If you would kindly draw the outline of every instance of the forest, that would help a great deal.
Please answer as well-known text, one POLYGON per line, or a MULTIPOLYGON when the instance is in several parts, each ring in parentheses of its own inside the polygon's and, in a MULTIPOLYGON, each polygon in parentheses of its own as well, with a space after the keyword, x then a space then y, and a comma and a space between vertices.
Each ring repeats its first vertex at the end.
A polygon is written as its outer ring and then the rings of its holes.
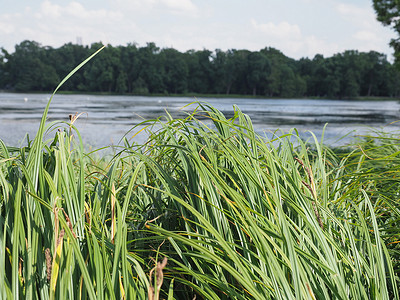
MULTIPOLYGON (((374 51, 364 52, 350 50, 327 57, 318 54, 313 58, 302 58, 298 60, 287 57, 279 50, 269 47, 256 51, 230 49, 226 51, 218 49, 211 51, 206 49, 181 52, 172 48, 158 48, 154 42, 141 47, 134 43, 124 46, 114 46, 108 45, 96 59, 81 70, 62 87, 64 91, 96 93, 108 93, 142 95, 173 95, 186 94, 239 95, 291 98, 298 97, 314 97, 338 99, 364 97, 400 97, 400 71, 396 64, 389 62, 386 55, 374 51)), ((57 48, 42 45, 37 42, 26 40, 15 46, 15 51, 10 53, 2 47, 0 51, 0 90, 19 92, 47 92, 52 90, 67 73, 87 57, 101 47, 101 42, 86 46, 69 43, 57 48)))

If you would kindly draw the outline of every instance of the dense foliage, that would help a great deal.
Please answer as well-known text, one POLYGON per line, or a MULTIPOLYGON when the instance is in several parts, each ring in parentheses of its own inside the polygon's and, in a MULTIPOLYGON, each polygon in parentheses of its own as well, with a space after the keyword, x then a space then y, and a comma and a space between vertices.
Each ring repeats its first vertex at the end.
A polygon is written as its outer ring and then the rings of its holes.
MULTIPOLYGON (((377 20, 380 21, 383 25, 392 27, 392 29, 400 36, 400 2, 396 0, 373 0, 373 6, 377 15, 377 20)), ((390 44, 394 50, 394 54, 396 62, 400 63, 400 37, 391 40, 390 44)))
MULTIPOLYGON (((253 52, 246 50, 210 51, 205 49, 200 51, 191 50, 183 53, 171 48, 160 49, 152 42, 143 47, 139 47, 133 44, 115 47, 109 45, 94 62, 76 74, 62 89, 83 92, 104 92, 138 94, 180 94, 184 93, 257 95, 271 97, 317 97, 348 98, 362 96, 379 96, 396 97, 400 96, 400 72, 386 59, 385 55, 372 51, 367 53, 354 51, 346 51, 327 58, 317 54, 313 59, 304 58, 297 60, 289 58, 276 49, 268 48, 253 52)), ((0 89, 16 91, 49 91, 77 64, 100 47, 100 44, 93 44, 89 47, 72 44, 66 44, 59 48, 44 47, 33 41, 24 41, 16 45, 14 53, 9 53, 3 49, 0 55, 0 89)))
POLYGON ((112 159, 95 160, 93 154, 85 153, 81 143, 75 145, 72 133, 77 137, 73 124, 54 124, 55 139, 46 143, 42 140, 45 128, 43 121, 34 142, 23 148, 9 148, 0 141, 0 294, 2 299, 65 299, 66 295, 71 299, 160 299, 205 299, 399 299, 400 250, 399 245, 400 208, 399 204, 400 182, 400 139, 391 136, 372 137, 336 153, 318 143, 306 144, 293 132, 269 141, 256 135, 249 118, 236 108, 233 119, 226 119, 222 113, 210 107, 203 106, 185 119, 169 119, 155 122, 155 128, 145 145, 127 142, 112 159))

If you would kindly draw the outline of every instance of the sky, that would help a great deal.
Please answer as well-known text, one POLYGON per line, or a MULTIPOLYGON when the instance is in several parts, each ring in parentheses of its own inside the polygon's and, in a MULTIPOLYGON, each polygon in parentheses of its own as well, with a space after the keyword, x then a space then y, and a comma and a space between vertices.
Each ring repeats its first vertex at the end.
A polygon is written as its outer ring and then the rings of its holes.
POLYGON ((393 51, 388 45, 391 39, 396 37, 394 32, 377 21, 372 6, 372 0, 178 0, 42 0, 0 0, 0 46, 10 52, 14 52, 14 46, 25 40, 34 40, 44 46, 59 47, 66 43, 82 41, 83 46, 98 42, 115 46, 135 43, 139 46, 144 46, 149 42, 154 42, 159 48, 167 48, 171 47, 183 52, 192 49, 199 50, 204 49, 213 50, 244 49, 255 51, 268 47, 276 48, 291 58, 299 59, 303 57, 313 58, 317 53, 328 57, 346 50, 357 50, 363 53, 372 50, 386 54, 389 60, 393 60, 392 55, 393 51))

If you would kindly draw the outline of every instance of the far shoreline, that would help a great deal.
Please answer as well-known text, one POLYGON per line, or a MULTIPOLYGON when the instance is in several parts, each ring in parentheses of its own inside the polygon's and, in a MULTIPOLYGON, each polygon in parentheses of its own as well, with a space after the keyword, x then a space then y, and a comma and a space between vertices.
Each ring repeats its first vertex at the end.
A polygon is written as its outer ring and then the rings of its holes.
MULTIPOLYGON (((93 92, 71 91, 65 91, 59 90, 56 94, 69 95, 83 95, 106 96, 126 96, 149 97, 149 98, 156 97, 163 97, 167 98, 169 97, 186 98, 184 97, 199 98, 236 99, 234 98, 240 99, 281 100, 327 100, 360 101, 400 101, 400 98, 396 97, 380 96, 369 96, 347 97, 340 98, 334 97, 326 97, 328 96, 320 97, 306 97, 308 96, 300 97, 295 97, 291 98, 272 96, 251 95, 229 94, 204 94, 194 93, 176 94, 156 93, 152 94, 146 93, 141 94, 139 93, 125 93, 103 92, 93 92)), ((25 94, 52 94, 54 91, 20 91, 0 90, 0 93, 25 94)))

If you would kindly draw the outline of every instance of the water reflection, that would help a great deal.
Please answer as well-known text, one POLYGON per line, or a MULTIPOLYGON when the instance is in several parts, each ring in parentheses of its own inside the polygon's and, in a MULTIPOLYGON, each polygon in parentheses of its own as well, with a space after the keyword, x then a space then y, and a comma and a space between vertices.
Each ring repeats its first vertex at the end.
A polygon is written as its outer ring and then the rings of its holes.
MULTIPOLYGON (((185 117, 195 106, 182 107, 196 100, 203 100, 222 111, 229 117, 233 117, 233 105, 238 105, 242 111, 250 116, 258 133, 267 135, 279 128, 286 132, 295 126, 304 137, 310 136, 308 130, 313 131, 317 136, 321 136, 324 124, 329 123, 325 135, 328 142, 333 143, 339 138, 349 133, 354 134, 361 134, 373 128, 382 128, 387 131, 400 131, 400 125, 400 105, 399 101, 369 101, 327 100, 236 99, 197 99, 186 97, 169 97, 165 98, 155 97, 123 96, 63 95, 56 95, 53 100, 48 117, 48 121, 61 120, 68 121, 68 114, 83 113, 75 124, 78 128, 86 144, 98 147, 118 143, 120 139, 129 129, 145 120, 154 119, 166 114, 166 110, 174 117, 185 117)), ((46 94, 20 94, 0 93, 0 138, 9 145, 18 145, 28 132, 33 138, 37 130, 43 111, 50 96, 46 94)), ((144 137, 134 137, 139 142, 143 142, 144 137)))

